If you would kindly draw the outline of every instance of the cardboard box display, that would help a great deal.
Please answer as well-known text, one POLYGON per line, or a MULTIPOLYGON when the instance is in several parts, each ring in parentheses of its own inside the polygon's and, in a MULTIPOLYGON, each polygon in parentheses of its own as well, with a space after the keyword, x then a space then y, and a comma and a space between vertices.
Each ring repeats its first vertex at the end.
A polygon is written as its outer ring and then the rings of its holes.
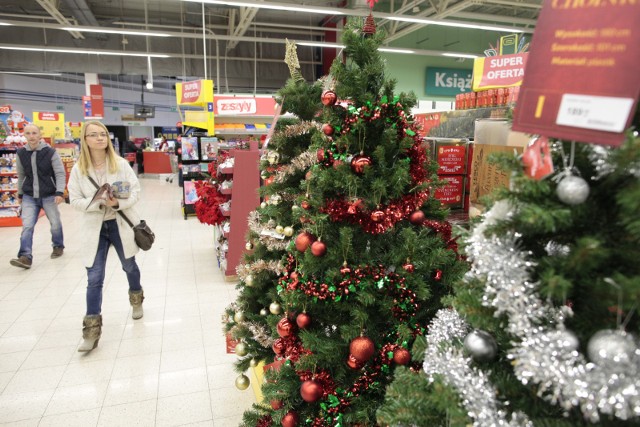
POLYGON ((468 140, 464 139, 444 138, 427 138, 427 142, 432 153, 433 159, 438 163, 439 167, 437 173, 439 175, 459 175, 467 173, 467 150, 468 140))
POLYGON ((438 177, 442 180, 447 181, 447 185, 436 189, 434 197, 444 205, 450 208, 463 208, 464 200, 465 175, 447 175, 438 177))

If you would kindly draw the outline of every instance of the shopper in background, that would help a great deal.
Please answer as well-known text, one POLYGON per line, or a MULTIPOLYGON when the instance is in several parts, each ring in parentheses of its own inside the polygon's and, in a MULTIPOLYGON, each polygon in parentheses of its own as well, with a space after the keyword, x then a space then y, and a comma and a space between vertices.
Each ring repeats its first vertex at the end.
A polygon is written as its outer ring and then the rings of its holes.
POLYGON ((32 264, 32 249, 34 228, 38 220, 41 208, 43 209, 50 223, 53 249, 50 258, 58 258, 64 253, 63 230, 58 205, 64 201, 64 192, 66 181, 64 166, 57 151, 43 141, 39 127, 33 124, 27 124, 24 128, 24 134, 28 143, 23 147, 17 150, 16 162, 18 177, 18 199, 21 206, 21 217, 23 226, 20 241, 20 248, 18 254, 18 258, 10 260, 10 264, 22 268, 29 269, 32 264))
MULTIPOLYGON (((139 150, 135 143, 135 138, 136 137, 130 136, 126 142, 124 148, 125 148, 124 152, 127 153, 135 153, 137 158, 137 153, 139 150)), ((135 161, 130 161, 129 163, 132 168, 135 162, 135 161)))
POLYGON ((71 205, 85 214, 82 228, 85 238, 83 261, 87 269, 88 279, 86 299, 87 305, 86 314, 83 321, 83 341, 77 351, 89 351, 95 348, 101 335, 102 319, 101 311, 102 295, 107 257, 110 246, 114 247, 127 277, 129 288, 129 301, 133 308, 132 319, 140 319, 143 315, 142 303, 144 298, 140 280, 140 270, 134 258, 139 249, 135 242, 133 230, 117 212, 121 211, 134 223, 141 221, 134 207, 139 198, 140 186, 138 179, 126 160, 117 155, 110 140, 108 131, 105 125, 98 121, 88 121, 82 125, 80 155, 78 161, 71 171, 68 187, 71 205), (92 203, 96 188, 91 179, 99 186, 120 182, 119 187, 129 187, 128 194, 107 194, 106 198, 92 203))

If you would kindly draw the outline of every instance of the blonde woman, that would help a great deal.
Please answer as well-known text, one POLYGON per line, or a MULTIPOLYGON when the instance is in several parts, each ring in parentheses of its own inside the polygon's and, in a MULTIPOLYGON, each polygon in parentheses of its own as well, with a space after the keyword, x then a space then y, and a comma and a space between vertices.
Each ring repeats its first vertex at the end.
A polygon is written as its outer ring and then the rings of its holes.
POLYGON ((101 334, 102 323, 101 306, 106 262, 109 248, 113 245, 125 272, 129 286, 129 300, 133 308, 132 315, 133 319, 140 319, 143 315, 142 302, 144 298, 140 280, 140 271, 134 257, 139 249, 135 242, 132 229, 118 212, 124 213, 132 223, 137 224, 140 219, 134 208, 139 199, 140 187, 138 179, 126 160, 116 154, 106 126, 98 121, 88 121, 83 124, 81 134, 80 155, 70 174, 68 185, 70 204, 84 214, 84 224, 82 229, 85 236, 83 261, 87 269, 88 279, 86 298, 87 308, 83 323, 83 341, 77 350, 83 352, 90 351, 96 347, 101 334), (109 182, 118 191, 92 202, 97 189, 92 180, 99 186, 109 182))

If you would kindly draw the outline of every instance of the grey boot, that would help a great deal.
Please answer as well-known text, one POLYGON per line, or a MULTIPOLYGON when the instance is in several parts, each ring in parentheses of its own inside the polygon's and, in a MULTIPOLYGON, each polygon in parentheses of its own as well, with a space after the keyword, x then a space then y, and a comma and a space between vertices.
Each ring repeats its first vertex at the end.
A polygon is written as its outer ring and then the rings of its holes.
POLYGON ((87 352, 93 350, 97 346, 99 339, 101 335, 102 319, 102 315, 86 315, 83 320, 83 341, 78 348, 78 352, 87 352))
POLYGON ((142 290, 137 292, 129 291, 129 300, 132 307, 132 317, 134 320, 139 319, 143 317, 143 311, 142 304, 144 299, 144 295, 142 290))

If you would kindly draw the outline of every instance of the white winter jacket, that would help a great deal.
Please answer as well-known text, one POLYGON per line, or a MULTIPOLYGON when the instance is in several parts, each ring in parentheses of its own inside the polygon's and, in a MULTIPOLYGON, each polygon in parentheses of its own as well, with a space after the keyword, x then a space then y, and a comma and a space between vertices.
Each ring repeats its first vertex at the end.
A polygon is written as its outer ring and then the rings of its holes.
MULTIPOLYGON (((83 234, 84 232, 83 251, 84 255, 83 262, 86 267, 92 267, 97 251, 101 229, 105 212, 97 202, 87 209, 97 189, 86 176, 82 175, 77 164, 71 170, 68 185, 70 203, 76 209, 84 213, 83 234)), ((138 179, 126 160, 117 156, 117 173, 112 173, 107 170, 106 181, 111 184, 118 181, 126 181, 130 183, 130 196, 126 199, 118 199, 119 204, 118 211, 122 211, 134 225, 139 223, 140 217, 133 207, 138 201, 141 188, 138 179)), ((135 242, 132 229, 120 214, 116 214, 116 219, 126 259, 135 256, 139 249, 135 242)), ((89 174, 98 183, 97 178, 94 171, 90 169, 89 174)))

